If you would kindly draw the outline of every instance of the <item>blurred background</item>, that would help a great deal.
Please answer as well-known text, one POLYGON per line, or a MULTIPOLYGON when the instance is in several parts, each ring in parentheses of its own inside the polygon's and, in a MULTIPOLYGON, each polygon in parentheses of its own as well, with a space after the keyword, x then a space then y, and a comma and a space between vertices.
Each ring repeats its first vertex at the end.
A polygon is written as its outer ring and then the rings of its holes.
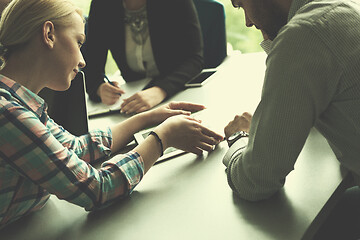
MULTIPOLYGON (((227 41, 230 47, 235 50, 239 50, 243 53, 255 52, 262 51, 262 50, 259 44, 261 42, 262 38, 260 31, 253 27, 248 29, 245 25, 245 21, 244 12, 242 9, 237 9, 233 7, 230 0, 217 0, 224 5, 225 9, 226 19, 226 27, 227 41)), ((73 0, 77 5, 83 9, 84 15, 88 15, 91 0, 73 0)), ((106 68, 106 73, 111 74, 115 72, 117 68, 114 62, 110 53, 109 52, 106 68)))

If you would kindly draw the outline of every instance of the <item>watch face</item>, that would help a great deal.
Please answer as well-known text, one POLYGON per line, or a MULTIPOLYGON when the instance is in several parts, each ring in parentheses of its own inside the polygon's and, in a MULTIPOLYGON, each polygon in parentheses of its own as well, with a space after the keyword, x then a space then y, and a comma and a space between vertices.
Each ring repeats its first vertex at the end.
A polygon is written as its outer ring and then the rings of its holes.
POLYGON ((237 138, 238 136, 244 134, 242 133, 244 132, 241 131, 237 132, 231 135, 228 139, 228 141, 232 141, 232 140, 237 138))
POLYGON ((231 145, 239 139, 243 137, 248 137, 249 135, 249 134, 243 131, 239 131, 233 134, 228 138, 227 137, 227 141, 230 148, 231 146, 231 145))

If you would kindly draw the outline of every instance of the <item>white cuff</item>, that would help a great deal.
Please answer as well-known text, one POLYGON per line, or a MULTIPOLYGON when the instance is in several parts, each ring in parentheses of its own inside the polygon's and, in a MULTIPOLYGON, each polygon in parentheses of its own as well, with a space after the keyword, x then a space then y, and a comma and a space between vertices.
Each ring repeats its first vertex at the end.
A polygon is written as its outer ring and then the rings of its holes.
POLYGON ((239 139, 229 148, 229 149, 225 155, 223 159, 223 164, 227 167, 228 167, 230 160, 234 159, 234 158, 240 154, 247 145, 248 143, 248 137, 243 137, 239 139))

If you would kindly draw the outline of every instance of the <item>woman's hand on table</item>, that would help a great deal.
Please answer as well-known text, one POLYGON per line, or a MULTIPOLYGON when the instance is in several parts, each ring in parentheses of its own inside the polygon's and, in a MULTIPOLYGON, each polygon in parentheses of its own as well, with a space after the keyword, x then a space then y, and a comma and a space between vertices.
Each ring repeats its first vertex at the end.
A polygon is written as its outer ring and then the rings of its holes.
POLYGON ((167 119, 154 130, 159 136, 162 140, 165 149, 168 147, 173 147, 189 152, 199 155, 201 155, 205 149, 205 151, 212 151, 219 142, 223 140, 223 136, 213 131, 202 125, 200 121, 193 118, 189 116, 183 115, 179 115, 177 116, 173 116, 167 119))
POLYGON ((123 100, 123 102, 121 105, 121 112, 127 114, 138 113, 146 111, 152 108, 162 102, 166 97, 166 92, 162 89, 158 87, 153 87, 136 93, 130 97, 123 100))

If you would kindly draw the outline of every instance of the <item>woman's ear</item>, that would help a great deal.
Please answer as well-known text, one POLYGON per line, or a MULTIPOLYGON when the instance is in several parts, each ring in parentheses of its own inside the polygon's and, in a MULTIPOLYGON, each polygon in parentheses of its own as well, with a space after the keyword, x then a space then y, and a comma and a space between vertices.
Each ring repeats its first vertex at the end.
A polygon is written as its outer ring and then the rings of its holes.
POLYGON ((55 30, 54 25, 51 21, 47 21, 43 24, 42 33, 42 38, 44 43, 47 47, 51 49, 54 47, 55 39, 55 30))

